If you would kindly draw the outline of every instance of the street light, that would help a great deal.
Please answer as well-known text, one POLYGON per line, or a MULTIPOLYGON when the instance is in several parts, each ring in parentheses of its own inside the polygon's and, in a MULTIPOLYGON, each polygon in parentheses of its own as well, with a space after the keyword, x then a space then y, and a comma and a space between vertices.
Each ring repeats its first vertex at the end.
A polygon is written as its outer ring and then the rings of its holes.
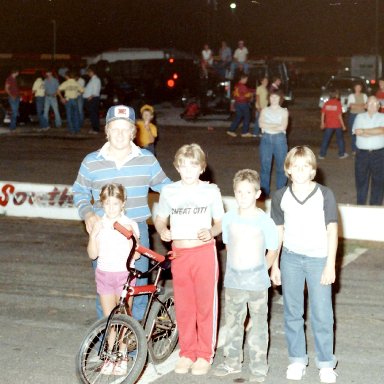
POLYGON ((232 10, 236 9, 237 5, 236 3, 232 2, 230 5, 230 7, 232 10))

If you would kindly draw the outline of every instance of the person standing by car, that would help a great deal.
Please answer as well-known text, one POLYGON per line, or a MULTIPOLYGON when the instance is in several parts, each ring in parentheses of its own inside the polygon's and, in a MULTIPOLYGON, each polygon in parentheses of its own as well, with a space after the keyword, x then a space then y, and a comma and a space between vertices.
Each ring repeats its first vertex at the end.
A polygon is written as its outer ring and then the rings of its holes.
POLYGON ((83 97, 85 101, 85 107, 88 112, 91 123, 91 130, 87 133, 94 134, 98 134, 100 130, 99 115, 100 94, 101 88, 101 82, 99 78, 96 73, 95 67, 91 65, 87 70, 87 73, 90 78, 87 84, 84 91, 83 97))
POLYGON ((255 119, 253 135, 255 137, 261 137, 261 133, 259 124, 259 120, 260 114, 262 109, 268 106, 268 79, 269 78, 266 77, 262 78, 259 86, 257 86, 256 90, 255 113, 255 119))
POLYGON ((45 92, 44 115, 47 122, 47 127, 49 130, 49 111, 52 106, 55 117, 55 124, 56 128, 60 128, 62 125, 62 121, 60 115, 58 106, 57 95, 59 84, 59 82, 56 77, 53 76, 53 71, 50 69, 46 71, 46 77, 44 81, 45 92))
POLYGON ((365 205, 367 200, 368 192, 370 185, 370 196, 369 205, 382 205, 384 192, 384 114, 378 112, 380 104, 378 100, 375 96, 369 96, 367 103, 367 112, 359 114, 356 118, 353 127, 353 134, 357 135, 356 142, 355 179, 358 205, 365 205))
POLYGON ((352 134, 352 131, 355 119, 358 114, 366 112, 365 111, 367 100, 367 95, 362 92, 362 85, 357 82, 354 86, 354 93, 350 94, 348 97, 347 103, 349 111, 348 124, 351 137, 351 144, 352 154, 355 155, 356 153, 356 136, 352 134))
POLYGON ((40 128, 39 131, 48 131, 49 127, 48 123, 44 116, 45 91, 43 76, 42 71, 36 72, 37 77, 33 84, 32 88, 32 92, 35 98, 36 112, 39 120, 39 124, 40 128))
POLYGON ((11 72, 7 78, 5 82, 5 91, 8 95, 8 99, 11 110, 11 119, 9 129, 12 134, 16 129, 17 120, 19 108, 20 100, 20 94, 18 85, 16 79, 19 74, 19 70, 15 68, 11 72))
POLYGON ((65 75, 66 79, 59 87, 58 94, 62 102, 65 106, 66 110, 67 124, 70 134, 75 134, 79 133, 80 129, 80 122, 78 106, 78 98, 84 90, 78 83, 75 78, 73 71, 70 71, 65 75), (64 91, 64 95, 63 97, 62 91, 64 91))

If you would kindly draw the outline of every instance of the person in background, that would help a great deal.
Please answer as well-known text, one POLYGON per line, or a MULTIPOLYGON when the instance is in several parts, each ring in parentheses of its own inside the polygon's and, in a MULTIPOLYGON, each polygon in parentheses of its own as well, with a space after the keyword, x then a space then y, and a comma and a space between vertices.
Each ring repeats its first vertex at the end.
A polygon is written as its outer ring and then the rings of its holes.
POLYGON ((12 69, 10 75, 6 78, 5 83, 5 91, 8 96, 8 101, 11 108, 11 119, 9 129, 10 133, 14 133, 16 129, 18 115, 19 111, 20 97, 20 93, 19 88, 17 82, 17 78, 19 74, 19 70, 15 68, 16 69, 12 69))
MULTIPOLYGON (((101 148, 87 155, 82 162, 76 179, 72 187, 74 203, 78 210, 80 218, 84 220, 87 232, 91 233, 94 225, 100 220, 104 212, 102 208, 98 203, 101 187, 107 183, 115 183, 122 184, 125 188, 127 197, 125 207, 125 214, 139 225, 140 241, 143 246, 149 247, 149 238, 147 220, 151 215, 148 203, 148 195, 149 189, 158 192, 171 181, 165 174, 156 158, 148 151, 141 149, 133 143, 136 134, 135 113, 131 107, 120 105, 110 107, 107 113, 105 130, 107 141, 101 148)), ((134 317, 140 321, 143 316, 148 300, 145 294, 134 299, 132 311, 134 317)), ((135 268, 145 272, 148 268, 148 260, 145 256, 136 261, 135 268)), ((96 303, 97 314, 100 319, 103 315, 98 297, 96 303)), ((137 279, 136 285, 146 285, 147 279, 137 279)), ((92 264, 96 269, 96 263, 92 264)))
POLYGON ((137 145, 144 149, 148 150, 153 154, 155 154, 155 141, 157 137, 157 128, 152 122, 154 115, 154 109, 152 106, 145 104, 147 105, 142 106, 140 110, 141 115, 142 119, 137 121, 136 124, 137 132, 135 141, 137 145))
POLYGON ((80 131, 80 123, 78 105, 78 98, 84 90, 78 83, 75 78, 75 75, 73 71, 68 71, 66 75, 66 80, 59 86, 58 90, 58 94, 62 103, 65 105, 68 129, 70 134, 78 134, 80 131), (64 95, 63 97, 62 91, 64 91, 64 95))
POLYGON ((222 41, 220 51, 219 49, 220 61, 218 64, 218 69, 221 77, 225 79, 227 71, 231 69, 230 68, 232 60, 232 51, 225 41, 222 41))
POLYGON ((384 78, 380 78, 378 82, 379 88, 376 92, 375 95, 378 100, 380 103, 380 107, 379 111, 380 113, 384 113, 384 78))
POLYGON ((85 108, 87 109, 91 123, 91 128, 88 133, 91 134, 98 134, 100 130, 99 113, 100 96, 101 86, 101 82, 98 76, 97 76, 95 67, 91 65, 87 68, 87 73, 90 79, 86 85, 84 90, 83 97, 85 101, 85 108))
POLYGON ((205 77, 209 77, 208 76, 209 67, 210 69, 213 65, 213 53, 208 44, 204 44, 203 51, 202 49, 201 56, 201 66, 203 74, 205 77))
POLYGON ((268 198, 270 194, 271 175, 272 163, 274 157, 276 175, 276 188, 279 189, 286 185, 287 178, 284 172, 284 160, 288 150, 286 134, 288 123, 288 112, 287 108, 282 108, 281 105, 284 100, 283 92, 279 91, 270 94, 269 99, 270 105, 262 110, 260 115, 259 122, 262 132, 262 134, 259 151, 261 167, 261 189, 264 194, 264 198, 268 198))
POLYGON ((279 235, 279 250, 282 249, 280 260, 276 258, 271 270, 271 279, 274 284, 282 286, 285 336, 288 348, 289 363, 286 373, 287 380, 301 381, 305 374, 308 363, 307 344, 305 335, 304 310, 305 285, 308 293, 308 304, 310 308, 311 328, 314 338, 316 358, 315 362, 318 369, 321 383, 336 383, 337 372, 333 371, 338 361, 334 355, 334 318, 332 304, 332 285, 337 277, 335 267, 338 242, 338 208, 333 192, 328 188, 313 181, 316 174, 316 158, 312 150, 305 146, 297 146, 290 150, 285 160, 284 167, 286 174, 291 180, 291 184, 273 193, 271 205, 271 217, 277 226, 279 235))
POLYGON ((39 131, 45 131, 49 130, 49 126, 47 121, 44 116, 45 91, 43 75, 41 71, 36 72, 37 77, 34 82, 32 88, 32 92, 35 98, 36 112, 39 120, 39 124, 40 128, 39 131))
POLYGON ((276 76, 274 76, 272 80, 272 82, 269 88, 269 93, 279 92, 280 88, 282 82, 280 77, 276 76))
POLYGON ((248 59, 249 52, 247 48, 244 44, 244 43, 243 39, 238 42, 238 46, 234 53, 233 58, 233 60, 231 64, 231 73, 232 79, 235 75, 235 71, 238 69, 241 72, 248 74, 249 70, 248 59))
POLYGON ((352 154, 355 155, 356 153, 356 136, 352 134, 352 131, 355 119, 357 115, 365 112, 367 100, 368 99, 366 94, 362 92, 362 85, 357 82, 354 86, 354 93, 350 94, 348 97, 347 103, 349 112, 348 119, 348 124, 349 130, 351 137, 351 146, 352 154))
POLYGON ((198 144, 183 145, 175 154, 174 165, 179 173, 181 180, 166 186, 161 190, 157 214, 155 220, 155 227, 162 240, 168 242, 172 241, 173 260, 171 265, 175 302, 176 319, 179 331, 180 358, 177 362, 174 371, 179 374, 186 374, 191 370, 192 375, 204 375, 208 373, 212 362, 216 341, 218 306, 217 288, 218 276, 218 266, 215 236, 221 233, 221 222, 224 212, 222 200, 219 188, 214 184, 201 181, 200 176, 206 168, 206 156, 198 144), (168 218, 171 222, 168 228, 168 218))
POLYGON ((375 96, 369 96, 367 103, 367 112, 358 114, 354 122, 352 133, 356 135, 355 181, 358 205, 365 205, 367 202, 368 192, 370 187, 370 192, 369 205, 383 205, 384 187, 384 118, 384 114, 378 112, 380 104, 375 96))
POLYGON ((268 105, 268 79, 269 78, 265 77, 261 79, 260 84, 256 89, 255 112, 255 120, 253 134, 254 137, 261 137, 261 132, 260 128, 259 121, 260 114, 262 109, 267 107, 268 105))
POLYGON ((44 116, 46 120, 49 128, 49 112, 51 107, 53 111, 55 118, 55 124, 56 128, 60 128, 62 126, 62 122, 59 110, 57 98, 58 92, 59 82, 56 77, 53 76, 53 69, 46 70, 44 83, 45 91, 44 116))
MULTIPOLYGON (((79 112, 79 119, 80 129, 83 125, 84 119, 84 101, 83 94, 80 94, 77 99, 78 106, 79 112)), ((85 81, 80 72, 76 80, 81 89, 85 90, 85 81)))
POLYGON ((235 131, 243 119, 243 123, 241 137, 254 137, 249 131, 250 117, 250 106, 249 104, 254 94, 254 90, 247 87, 248 75, 244 73, 241 73, 239 82, 234 87, 233 95, 235 102, 235 117, 227 133, 230 137, 236 137, 237 135, 235 131))
POLYGON ((214 376, 222 377, 241 372, 243 358, 244 324, 248 310, 252 323, 247 339, 249 347, 249 365, 251 373, 250 382, 264 382, 268 371, 267 355, 268 349, 268 290, 270 283, 268 271, 277 256, 278 240, 278 235, 276 226, 270 217, 258 207, 256 203, 261 194, 259 174, 255 171, 250 169, 244 169, 237 172, 233 180, 234 193, 238 206, 238 210, 231 210, 224 214, 222 225, 222 237, 227 250, 226 269, 224 277, 225 297, 225 326, 227 330, 224 348, 225 363, 219 364, 213 372, 214 376))
POLYGON ((320 150, 319 159, 325 159, 329 143, 334 133, 336 133, 337 144, 339 150, 338 154, 340 159, 344 159, 348 157, 348 155, 345 151, 345 145, 344 140, 343 133, 346 129, 343 118, 342 113, 342 106, 340 101, 338 92, 333 88, 329 93, 329 99, 324 104, 321 111, 321 120, 320 129, 323 130, 323 138, 320 150))

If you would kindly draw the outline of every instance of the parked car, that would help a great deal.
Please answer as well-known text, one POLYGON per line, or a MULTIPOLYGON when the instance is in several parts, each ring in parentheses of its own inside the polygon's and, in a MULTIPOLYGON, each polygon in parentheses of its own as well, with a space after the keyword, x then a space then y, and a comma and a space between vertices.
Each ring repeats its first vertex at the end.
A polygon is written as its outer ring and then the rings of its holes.
POLYGON ((319 101, 319 107, 322 108, 324 104, 329 98, 329 92, 333 89, 338 91, 340 100, 341 101, 343 113, 347 112, 348 106, 348 96, 354 92, 354 85, 359 83, 362 87, 362 93, 370 94, 372 90, 369 86, 369 82, 362 78, 358 77, 336 76, 332 76, 328 81, 325 86, 321 87, 321 93, 319 101))

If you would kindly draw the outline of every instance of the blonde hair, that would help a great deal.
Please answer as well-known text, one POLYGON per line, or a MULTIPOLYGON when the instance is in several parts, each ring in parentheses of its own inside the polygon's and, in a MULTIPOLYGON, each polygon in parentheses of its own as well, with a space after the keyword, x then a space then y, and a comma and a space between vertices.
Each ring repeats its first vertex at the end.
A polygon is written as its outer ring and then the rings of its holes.
POLYGON ((109 183, 109 184, 104 185, 101 189, 99 197, 102 204, 110 197, 114 197, 118 199, 123 203, 125 203, 126 198, 125 193, 125 188, 120 184, 113 183, 109 183))
POLYGON ((291 177, 288 171, 291 167, 294 161, 298 158, 302 158, 306 160, 308 164, 312 167, 313 171, 311 176, 311 180, 313 180, 316 174, 317 163, 315 154, 313 152, 308 146, 296 146, 289 151, 287 155, 284 164, 284 168, 285 174, 290 180, 291 177))
POLYGON ((207 165, 206 161, 206 157, 204 152, 198 144, 193 143, 184 145, 180 148, 178 150, 175 155, 173 164, 177 169, 182 163, 184 159, 190 159, 194 163, 200 165, 201 169, 204 171, 207 165))
POLYGON ((250 169, 242 169, 244 170, 239 170, 235 175, 233 181, 233 188, 235 191, 237 184, 243 181, 247 181, 255 187, 256 192, 260 190, 260 177, 257 171, 250 169))
MULTIPOLYGON (((130 126, 130 128, 132 132, 132 140, 134 140, 136 136, 137 130, 137 129, 136 125, 132 123, 127 120, 125 120, 130 126)), ((109 140, 108 134, 110 127, 110 125, 116 121, 118 121, 120 120, 118 119, 117 120, 113 120, 106 124, 105 129, 105 133, 108 140, 109 140)), ((120 119, 121 120, 122 120, 124 119, 120 119)))

